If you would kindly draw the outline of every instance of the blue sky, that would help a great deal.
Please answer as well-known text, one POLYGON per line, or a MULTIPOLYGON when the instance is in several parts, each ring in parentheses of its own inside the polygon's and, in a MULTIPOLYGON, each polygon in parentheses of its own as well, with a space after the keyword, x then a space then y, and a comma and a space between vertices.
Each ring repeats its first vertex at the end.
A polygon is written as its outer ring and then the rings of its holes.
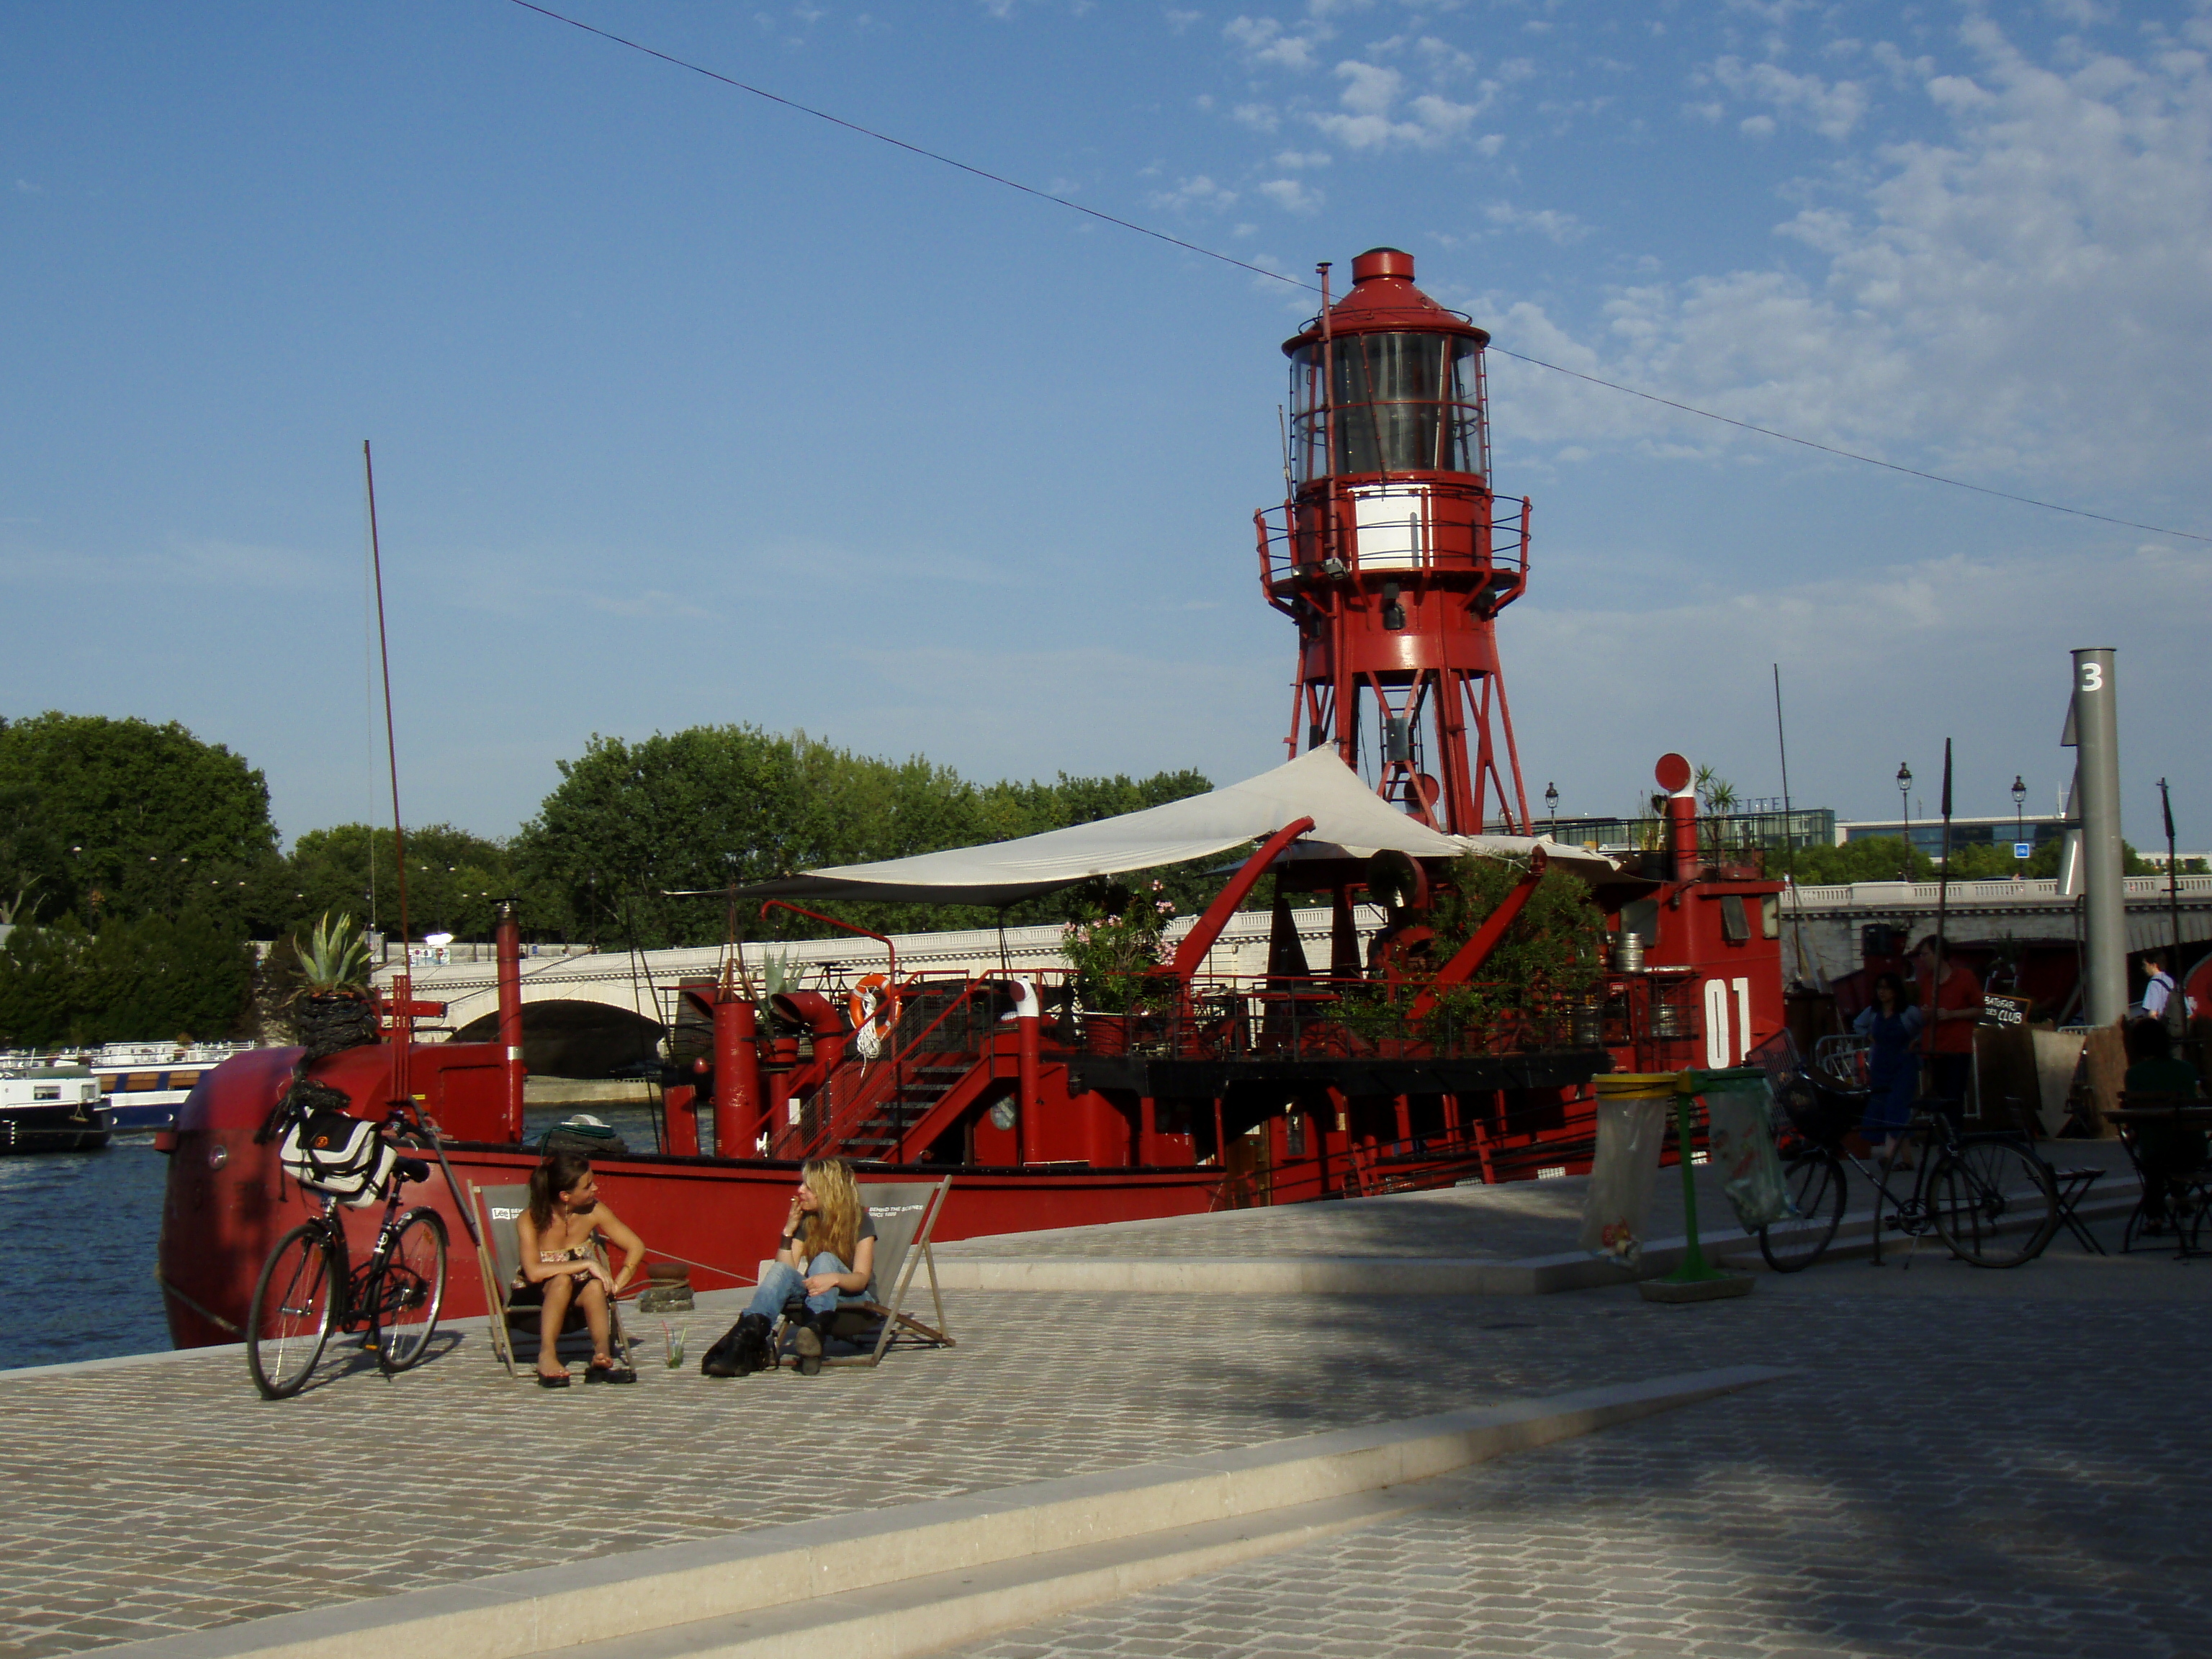
MULTIPOLYGON (((998 777, 1197 766, 1225 781, 1281 758, 1291 640, 1257 593, 1249 514, 1279 495, 1280 345, 1313 296, 980 182, 562 27, 502 0, 430 3, 15 6, 0 20, 0 591, 13 621, 0 706, 176 718, 264 767, 287 834, 372 811, 359 442, 375 441, 407 816, 511 834, 588 738, 738 720, 998 777)), ((1187 7, 983 0, 797 7, 567 0, 576 16, 1082 203, 1295 275, 1382 242, 1413 252, 1423 285, 1520 351, 1893 460, 2130 519, 2212 534, 2212 8, 2171 5, 1368 3, 1187 7)), ((2204 544, 2039 513, 1796 450, 1494 357, 1497 486, 1536 500, 1534 575, 1500 635, 1531 791, 1556 780, 1564 812, 1626 810, 1667 748, 1714 765, 1747 795, 1778 794, 1768 665, 1783 664, 1796 797, 1866 817, 1893 811, 1900 758, 1933 790, 1945 736, 1958 741, 1961 811, 2004 812, 2015 771, 2046 804, 2069 764, 2057 746, 2072 645, 2118 647, 2130 836, 2156 835, 2154 778, 2172 777, 2185 842, 2212 843, 2212 794, 2194 738, 2212 568, 2204 544)))

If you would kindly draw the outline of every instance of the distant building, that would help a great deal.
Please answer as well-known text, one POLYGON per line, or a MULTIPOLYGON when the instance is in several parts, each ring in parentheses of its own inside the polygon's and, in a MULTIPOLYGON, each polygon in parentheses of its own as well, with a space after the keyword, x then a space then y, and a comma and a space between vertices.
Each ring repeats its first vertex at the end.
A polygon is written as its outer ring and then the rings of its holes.
MULTIPOLYGON (((1777 803, 1753 802, 1753 811, 1699 816, 1700 838, 1729 849, 1747 848, 1782 849, 1788 846, 1801 847, 1836 844, 1838 826, 1833 810, 1795 808, 1785 814, 1777 803)), ((1665 821, 1656 817, 1564 817, 1534 819, 1533 830, 1561 842, 1589 847, 1608 854, 1662 847, 1665 843, 1665 821)))
MULTIPOLYGON (((2033 851, 2048 842, 2062 839, 2067 824, 2060 817, 2009 816, 1976 817, 1954 817, 1950 822, 1950 844, 1954 849, 1992 845, 2009 848, 2017 842, 2028 844, 2033 851)), ((1907 836, 1915 849, 1936 860, 1942 856, 1944 827, 1940 817, 1929 819, 1915 818, 1908 825, 1900 819, 1835 822, 1834 844, 1877 837, 1902 838, 1907 836)))

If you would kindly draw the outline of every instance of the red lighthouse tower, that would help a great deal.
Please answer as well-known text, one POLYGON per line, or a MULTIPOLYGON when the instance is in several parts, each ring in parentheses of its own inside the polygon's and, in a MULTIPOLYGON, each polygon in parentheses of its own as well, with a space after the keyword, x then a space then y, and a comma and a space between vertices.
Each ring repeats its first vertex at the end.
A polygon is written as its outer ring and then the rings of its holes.
POLYGON ((1352 289, 1332 304, 1325 264, 1322 313, 1283 348, 1291 362, 1285 504, 1256 515, 1264 591, 1299 628, 1298 669, 1290 744, 1292 752, 1330 742, 1387 797, 1437 829, 1465 835, 1497 828, 1525 834, 1530 823, 1495 642, 1495 617, 1525 586, 1529 505, 1524 498, 1499 512, 1491 488, 1483 356, 1489 335, 1415 288, 1412 255, 1377 247, 1354 258, 1352 289))

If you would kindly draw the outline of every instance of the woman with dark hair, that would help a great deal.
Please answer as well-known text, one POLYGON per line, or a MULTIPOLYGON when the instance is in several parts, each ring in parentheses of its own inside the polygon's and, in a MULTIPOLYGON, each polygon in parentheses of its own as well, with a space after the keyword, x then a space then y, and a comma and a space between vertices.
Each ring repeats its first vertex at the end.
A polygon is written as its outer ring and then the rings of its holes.
POLYGON ((1920 1011, 1912 1002, 1899 974, 1885 971, 1874 981, 1874 1001, 1854 1021, 1854 1031, 1870 1039, 1868 1063, 1869 1098, 1860 1132, 1876 1158, 1882 1156, 1889 1140, 1902 1136, 1908 1125, 1917 1090, 1919 1062, 1913 1042, 1923 1026, 1920 1011))
POLYGON ((543 1388, 568 1388, 572 1379, 556 1355, 556 1341, 571 1306, 580 1308, 591 1334, 594 1352, 585 1377, 587 1382, 633 1383, 635 1371, 611 1355, 611 1303, 641 1268, 645 1248, 641 1240, 599 1200, 589 1161, 573 1152, 552 1152, 531 1175, 529 1203, 516 1222, 520 1265, 517 1291, 538 1287, 542 1297, 537 1379, 543 1388), (593 1241, 601 1236, 624 1253, 620 1273, 611 1275, 598 1257, 593 1241))

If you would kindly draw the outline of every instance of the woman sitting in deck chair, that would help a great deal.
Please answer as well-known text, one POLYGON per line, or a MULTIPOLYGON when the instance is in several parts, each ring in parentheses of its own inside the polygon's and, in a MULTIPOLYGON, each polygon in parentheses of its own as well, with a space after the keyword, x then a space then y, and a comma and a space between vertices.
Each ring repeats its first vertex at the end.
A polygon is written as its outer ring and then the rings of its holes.
MULTIPOLYGON (((587 1382, 635 1383, 635 1371, 611 1356, 611 1302, 641 1268, 645 1255, 641 1240, 599 1200, 589 1161, 574 1152, 554 1152, 531 1174, 529 1204, 516 1221, 520 1265, 517 1291, 526 1294, 533 1286, 543 1295, 537 1377, 543 1388, 567 1388, 572 1378, 556 1355, 556 1342, 572 1306, 580 1310, 591 1334, 594 1352, 585 1376, 587 1382), (594 1252, 594 1238, 601 1235, 625 1253, 620 1274, 611 1274, 594 1252)), ((512 1296, 510 1308, 525 1297, 512 1296)))
POLYGON ((744 1376, 775 1364, 769 1340, 776 1318, 788 1311, 800 1374, 817 1376, 840 1300, 865 1300, 872 1297, 877 1233, 847 1162, 833 1158, 806 1162, 782 1229, 778 1251, 738 1324, 702 1358, 702 1372, 716 1376, 744 1376))

